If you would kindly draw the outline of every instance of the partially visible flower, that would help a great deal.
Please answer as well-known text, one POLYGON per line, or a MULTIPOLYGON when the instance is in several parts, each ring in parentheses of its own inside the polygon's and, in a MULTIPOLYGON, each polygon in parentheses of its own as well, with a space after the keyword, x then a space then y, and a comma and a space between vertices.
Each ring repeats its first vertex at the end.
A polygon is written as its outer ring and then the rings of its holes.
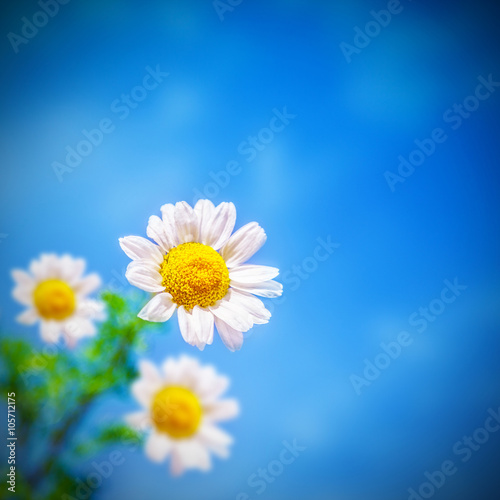
POLYGON ((125 416, 127 423, 134 428, 140 430, 150 430, 145 446, 145 453, 152 461, 161 462, 170 456, 170 470, 173 475, 180 475, 187 469, 199 469, 207 472, 211 467, 210 451, 221 458, 228 458, 229 448, 233 441, 231 437, 216 426, 217 422, 234 418, 239 412, 238 402, 233 399, 219 399, 230 383, 227 377, 218 375, 212 366, 201 366, 196 359, 182 356, 177 360, 169 357, 158 370, 151 362, 143 360, 139 363, 140 378, 132 384, 132 394, 145 409, 125 416))
POLYGON ((271 314, 255 295, 271 298, 281 296, 283 286, 272 279, 280 273, 277 268, 267 266, 243 264, 261 248, 267 238, 264 231, 255 221, 247 224, 232 234, 236 219, 236 209, 232 203, 222 203, 215 207, 210 200, 199 200, 193 209, 187 202, 161 206, 162 218, 151 215, 146 233, 155 243, 138 236, 120 238, 120 246, 132 261, 127 268, 126 277, 131 284, 143 290, 156 294, 137 315, 144 320, 156 322, 166 322, 177 309, 180 330, 185 341, 203 350, 206 344, 212 344, 215 325, 224 344, 232 351, 240 349, 243 342, 243 333, 248 331, 253 325, 267 323, 271 314))
POLYGON ((29 272, 17 269, 12 271, 12 276, 16 284, 12 296, 19 302, 28 308, 16 318, 21 324, 32 325, 39 321, 41 337, 45 342, 57 342, 62 334, 68 346, 73 347, 83 337, 96 335, 96 328, 92 320, 101 320, 105 318, 103 302, 86 298, 101 285, 100 277, 95 273, 82 277, 86 264, 84 259, 75 259, 68 255, 58 256, 54 254, 42 254, 38 260, 34 260, 30 263, 29 272))

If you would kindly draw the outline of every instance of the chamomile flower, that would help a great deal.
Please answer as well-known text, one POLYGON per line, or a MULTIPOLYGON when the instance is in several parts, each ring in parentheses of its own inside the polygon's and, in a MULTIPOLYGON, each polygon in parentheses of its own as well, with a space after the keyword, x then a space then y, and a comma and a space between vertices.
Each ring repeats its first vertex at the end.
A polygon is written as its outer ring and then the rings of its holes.
POLYGON ((127 268, 126 276, 131 285, 156 294, 137 315, 146 321, 161 322, 169 320, 176 309, 181 333, 185 341, 201 350, 213 341, 214 324, 226 346, 233 351, 241 348, 244 333, 254 325, 267 323, 271 314, 255 295, 266 297, 276 297, 282 294, 282 285, 272 279, 280 273, 277 268, 259 265, 243 264, 261 248, 267 238, 264 230, 255 222, 248 223, 231 235, 236 221, 236 209, 232 203, 222 203, 215 207, 210 200, 199 200, 193 209, 188 203, 166 204, 161 207, 162 217, 151 215, 146 233, 155 243, 138 236, 120 238, 120 246, 132 261, 127 268))
POLYGON ((143 360, 139 365, 140 377, 131 386, 132 393, 138 402, 143 406, 143 410, 129 414, 125 418, 126 422, 135 429, 149 432, 145 445, 145 453, 152 461, 162 462, 170 455, 170 470, 173 475, 180 475, 187 469, 199 469, 207 472, 211 467, 210 452, 222 458, 227 458, 233 440, 228 434, 217 427, 218 422, 234 418, 239 412, 238 402, 233 399, 219 399, 229 385, 229 378, 217 374, 213 366, 201 366, 196 359, 182 356, 177 360, 169 357, 159 369, 151 362, 143 360))
POLYGON ((68 346, 73 347, 80 338, 93 335, 97 332, 93 320, 104 320, 104 306, 102 302, 87 298, 87 296, 98 288, 101 282, 99 276, 94 273, 83 277, 86 262, 82 259, 75 259, 68 255, 59 256, 52 254, 42 254, 38 260, 33 260, 30 265, 29 272, 17 269, 12 271, 12 276, 16 284, 12 296, 19 302, 28 308, 17 317, 17 321, 26 325, 32 325, 40 321, 40 331, 42 339, 47 342, 57 342, 62 334, 68 346))

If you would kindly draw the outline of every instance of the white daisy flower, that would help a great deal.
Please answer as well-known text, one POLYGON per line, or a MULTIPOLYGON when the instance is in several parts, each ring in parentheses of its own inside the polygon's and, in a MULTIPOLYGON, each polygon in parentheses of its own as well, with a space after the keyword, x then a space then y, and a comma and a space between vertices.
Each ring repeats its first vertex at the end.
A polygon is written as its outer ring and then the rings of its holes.
POLYGON ((59 256, 52 254, 42 254, 38 260, 33 260, 30 265, 29 272, 17 269, 12 271, 12 276, 16 284, 12 293, 16 300, 28 308, 17 317, 17 321, 26 325, 32 325, 40 320, 40 331, 42 339, 47 342, 57 342, 62 334, 68 346, 74 347, 80 338, 95 335, 97 329, 92 321, 104 319, 104 303, 86 297, 100 286, 101 280, 97 274, 83 275, 86 263, 84 259, 75 259, 68 255, 59 256))
POLYGON ((201 366, 196 359, 182 356, 177 360, 170 358, 165 361, 159 370, 151 362, 143 360, 139 365, 140 377, 131 385, 132 394, 145 410, 129 414, 125 418, 130 427, 143 431, 151 431, 146 439, 145 453, 152 461, 161 462, 170 456, 170 470, 173 475, 180 475, 187 469, 199 469, 207 472, 211 467, 210 452, 222 458, 227 458, 233 438, 216 426, 217 422, 234 418, 239 412, 238 402, 233 399, 219 399, 230 383, 227 377, 218 375, 212 366, 201 366))
POLYGON ((224 202, 215 207, 210 200, 199 200, 193 209, 187 202, 161 206, 162 218, 151 215, 146 233, 155 243, 138 236, 120 238, 120 246, 132 260, 127 269, 126 276, 131 285, 156 294, 137 315, 144 320, 156 322, 168 321, 177 308, 180 330, 185 341, 201 350, 213 341, 214 323, 225 345, 232 351, 240 349, 243 341, 243 334, 255 324, 266 324, 272 315, 255 295, 266 297, 279 297, 282 292, 282 285, 272 279, 279 274, 279 270, 273 267, 243 264, 261 248, 267 238, 264 231, 255 221, 247 224, 232 234, 236 218, 236 210, 233 204, 224 202))

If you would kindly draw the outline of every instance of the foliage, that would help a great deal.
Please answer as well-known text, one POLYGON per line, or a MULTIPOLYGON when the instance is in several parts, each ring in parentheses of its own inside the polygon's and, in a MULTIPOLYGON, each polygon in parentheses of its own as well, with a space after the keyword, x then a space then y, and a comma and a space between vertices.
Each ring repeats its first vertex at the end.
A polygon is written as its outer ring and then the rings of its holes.
POLYGON ((61 344, 44 345, 38 352, 26 341, 4 337, 0 342, 0 387, 3 393, 16 392, 16 430, 18 450, 30 450, 30 457, 16 464, 16 494, 9 497, 42 500, 75 498, 74 493, 83 480, 68 466, 73 458, 93 456, 108 447, 133 442, 139 444, 142 437, 134 431, 116 420, 103 425, 89 437, 82 434, 80 424, 103 395, 113 393, 124 396, 128 394, 130 383, 137 377, 136 356, 147 346, 146 336, 163 325, 143 321, 135 315, 139 307, 134 301, 110 292, 103 292, 102 297, 107 307, 107 320, 100 325, 98 334, 88 343, 71 350, 61 344), (41 452, 33 454, 42 458, 33 463, 31 451, 41 448, 41 452))

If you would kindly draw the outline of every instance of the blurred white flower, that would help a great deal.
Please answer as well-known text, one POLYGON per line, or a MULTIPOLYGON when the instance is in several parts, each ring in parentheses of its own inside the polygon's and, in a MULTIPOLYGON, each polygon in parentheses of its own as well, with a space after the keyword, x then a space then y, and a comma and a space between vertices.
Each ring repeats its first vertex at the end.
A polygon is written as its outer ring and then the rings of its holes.
POLYGON ((83 337, 96 335, 96 328, 93 321, 105 319, 104 304, 96 300, 88 299, 87 296, 98 288, 101 283, 99 276, 95 273, 82 277, 86 264, 84 259, 75 259, 68 255, 59 256, 52 254, 42 254, 38 260, 34 260, 30 263, 29 272, 17 269, 12 271, 12 276, 16 284, 13 291, 13 297, 28 308, 16 318, 21 324, 32 325, 39 321, 41 337, 45 342, 57 342, 62 334, 68 346, 73 347, 83 337))
POLYGON ((193 209, 188 203, 166 204, 161 207, 162 219, 151 215, 146 233, 156 244, 137 235, 120 238, 120 246, 132 260, 127 269, 126 276, 131 284, 143 290, 156 294, 137 315, 143 319, 156 322, 168 321, 177 308, 180 330, 185 341, 201 350, 213 341, 214 323, 225 345, 232 351, 240 349, 243 342, 243 334, 255 324, 267 323, 271 315, 257 295, 265 297, 276 297, 282 294, 282 285, 272 279, 280 273, 275 267, 242 264, 261 248, 267 238, 264 231, 255 221, 247 224, 231 235, 236 221, 236 209, 232 203, 222 203, 215 207, 210 200, 199 200, 193 209))
POLYGON ((239 412, 239 405, 235 399, 219 399, 230 383, 227 377, 218 375, 212 366, 201 366, 196 359, 182 356, 178 359, 168 358, 159 369, 149 361, 142 360, 139 365, 140 378, 132 384, 131 390, 134 396, 145 409, 125 416, 127 423, 132 427, 139 430, 150 430, 145 446, 145 453, 152 461, 161 462, 170 456, 170 470, 173 475, 180 475, 187 469, 199 469, 207 472, 211 467, 210 452, 222 458, 228 458, 229 448, 233 441, 231 437, 216 426, 217 422, 234 418, 239 412))

